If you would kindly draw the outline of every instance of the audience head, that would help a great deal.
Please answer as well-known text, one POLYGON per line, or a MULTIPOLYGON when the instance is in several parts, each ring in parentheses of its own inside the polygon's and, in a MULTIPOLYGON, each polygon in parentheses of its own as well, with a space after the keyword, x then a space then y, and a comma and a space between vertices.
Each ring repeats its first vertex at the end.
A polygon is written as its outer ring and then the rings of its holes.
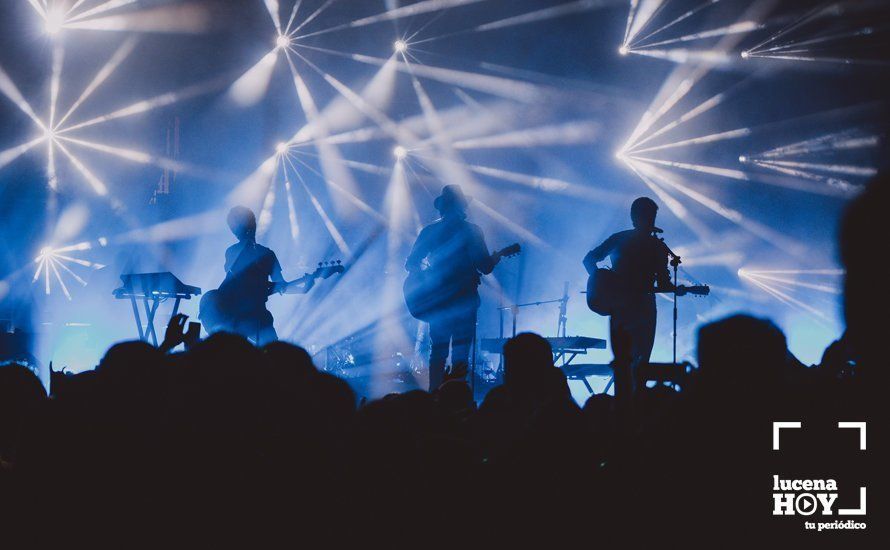
POLYGON ((700 327, 698 334, 698 359, 700 371, 700 382, 711 391, 718 389, 737 388, 753 389, 759 387, 774 387, 781 382, 786 373, 787 359, 787 348, 786 339, 782 331, 770 321, 746 315, 734 315, 700 327))
POLYGON ((455 414, 473 410, 475 407, 472 390, 467 382, 463 380, 448 380, 441 385, 437 390, 435 395, 440 407, 449 414, 455 414))
POLYGON ((550 344, 545 338, 533 333, 521 333, 507 341, 503 349, 504 357, 504 381, 507 386, 518 387, 530 387, 540 383, 543 378, 549 375, 553 368, 553 353, 550 344))
POLYGON ((280 341, 276 341, 268 344, 261 349, 268 359, 271 367, 282 375, 295 380, 305 380, 318 373, 311 356, 304 348, 295 345, 280 341))
POLYGON ((155 369, 163 362, 163 355, 158 349, 143 341, 129 341, 113 345, 104 355, 96 369, 98 373, 110 376, 126 375, 129 373, 142 372, 155 369))

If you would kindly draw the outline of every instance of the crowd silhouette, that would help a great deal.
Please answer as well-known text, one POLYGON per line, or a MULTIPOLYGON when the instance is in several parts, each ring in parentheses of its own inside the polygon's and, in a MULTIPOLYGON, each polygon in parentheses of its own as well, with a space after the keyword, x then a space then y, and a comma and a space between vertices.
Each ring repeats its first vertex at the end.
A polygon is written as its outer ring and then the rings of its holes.
MULTIPOLYGON (((837 473, 846 457, 822 445, 820 454, 792 440, 780 455, 771 450, 771 421, 803 418, 830 439, 829 423, 873 416, 888 376, 882 326, 871 319, 888 313, 887 292, 875 293, 888 274, 875 267, 871 243, 890 204, 887 178, 875 181, 850 205, 840 230, 840 258, 846 269, 844 300, 847 332, 827 350, 822 364, 806 368, 789 354, 783 332, 768 320, 738 314, 701 327, 698 338, 698 369, 680 392, 662 385, 638 392, 629 410, 616 410, 612 396, 596 394, 581 408, 571 398, 564 373, 555 367, 548 341, 532 333, 519 334, 505 346, 505 383, 491 390, 477 408, 467 383, 451 379, 430 393, 418 390, 360 403, 345 381, 317 370, 306 350, 280 341, 258 348, 239 336, 219 333, 172 354, 138 341, 111 346, 96 369, 72 376, 54 375, 50 397, 29 369, 13 365, 0 368, 0 514, 4 536, 26 536, 33 544, 107 540, 123 548, 143 543, 211 546, 244 542, 253 547, 322 543, 324 548, 361 544, 404 546, 539 544, 573 540, 632 547, 638 542, 746 539, 783 527, 800 535, 800 521, 789 526, 771 515, 771 474, 837 473)), ((184 338, 172 322, 164 350, 184 338)), ((880 447, 881 433, 869 440, 880 447)))

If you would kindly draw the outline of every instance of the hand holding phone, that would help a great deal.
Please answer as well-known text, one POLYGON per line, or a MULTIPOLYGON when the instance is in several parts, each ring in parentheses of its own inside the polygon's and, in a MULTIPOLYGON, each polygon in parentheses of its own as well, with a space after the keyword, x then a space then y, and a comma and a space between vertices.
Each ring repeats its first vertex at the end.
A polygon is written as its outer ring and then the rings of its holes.
POLYGON ((201 323, 192 321, 193 322, 189 322, 187 332, 184 334, 183 341, 187 350, 192 347, 200 341, 201 331, 201 323))

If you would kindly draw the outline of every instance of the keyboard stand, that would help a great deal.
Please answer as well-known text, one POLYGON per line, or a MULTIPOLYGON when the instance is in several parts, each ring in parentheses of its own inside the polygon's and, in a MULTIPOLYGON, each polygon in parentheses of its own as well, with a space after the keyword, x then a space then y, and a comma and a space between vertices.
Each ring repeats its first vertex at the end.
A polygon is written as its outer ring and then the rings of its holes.
MULTIPOLYGON (((137 303, 137 297, 134 293, 130 293, 129 297, 130 299, 138 332, 139 338, 142 341, 148 342, 149 338, 154 346, 158 347, 158 339, 154 324, 155 317, 162 299, 158 296, 153 296, 151 299, 147 296, 143 296, 142 300, 145 312, 146 320, 145 329, 143 326, 141 317, 137 303)), ((176 296, 171 317, 177 314, 180 306, 181 296, 176 296)))
POLYGON ((171 273, 165 271, 157 273, 130 273, 121 275, 123 286, 114 290, 111 294, 117 299, 129 299, 130 301, 140 341, 151 342, 154 346, 158 346, 158 338, 154 323, 160 303, 169 299, 175 299, 171 317, 178 314, 180 305, 182 299, 190 299, 201 294, 200 288, 184 284, 171 273), (146 318, 143 326, 138 300, 141 300, 146 318))

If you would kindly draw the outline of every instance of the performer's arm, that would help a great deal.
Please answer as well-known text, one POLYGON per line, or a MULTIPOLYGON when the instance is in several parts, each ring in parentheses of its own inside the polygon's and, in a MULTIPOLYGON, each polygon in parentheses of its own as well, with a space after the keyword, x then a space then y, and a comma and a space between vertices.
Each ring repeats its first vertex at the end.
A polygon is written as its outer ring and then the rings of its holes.
POLYGON ((427 256, 429 252, 427 244, 426 234, 427 230, 423 229, 419 234, 407 259, 405 267, 407 271, 411 272, 420 271, 422 268, 422 262, 427 256))
POLYGON ((656 282, 658 290, 664 290, 672 293, 675 289, 668 266, 669 256, 667 249, 661 242, 663 250, 659 254, 659 262, 656 274, 656 282))
POLYGON ((472 226, 469 245, 470 249, 470 255, 475 266, 478 271, 483 274, 490 274, 499 260, 499 258, 493 258, 488 249, 482 230, 476 226, 472 226))
POLYGON ((272 256, 272 266, 270 274, 270 280, 276 284, 278 292, 282 294, 287 293, 308 293, 314 285, 314 280, 311 276, 301 285, 297 287, 292 285, 291 282, 286 281, 283 275, 281 265, 274 252, 269 252, 272 256))
POLYGON ((285 283, 286 281, 283 276, 281 266, 279 261, 274 253, 270 251, 272 258, 272 266, 270 276, 270 281, 278 283, 285 283))
POLYGON ((602 243, 587 254, 583 261, 586 270, 591 274, 596 270, 597 264, 605 259, 612 251, 615 247, 615 235, 613 234, 602 243))
POLYGON ((224 269, 227 275, 229 274, 237 257, 237 256, 234 252, 234 247, 230 247, 226 249, 225 258, 224 269))

